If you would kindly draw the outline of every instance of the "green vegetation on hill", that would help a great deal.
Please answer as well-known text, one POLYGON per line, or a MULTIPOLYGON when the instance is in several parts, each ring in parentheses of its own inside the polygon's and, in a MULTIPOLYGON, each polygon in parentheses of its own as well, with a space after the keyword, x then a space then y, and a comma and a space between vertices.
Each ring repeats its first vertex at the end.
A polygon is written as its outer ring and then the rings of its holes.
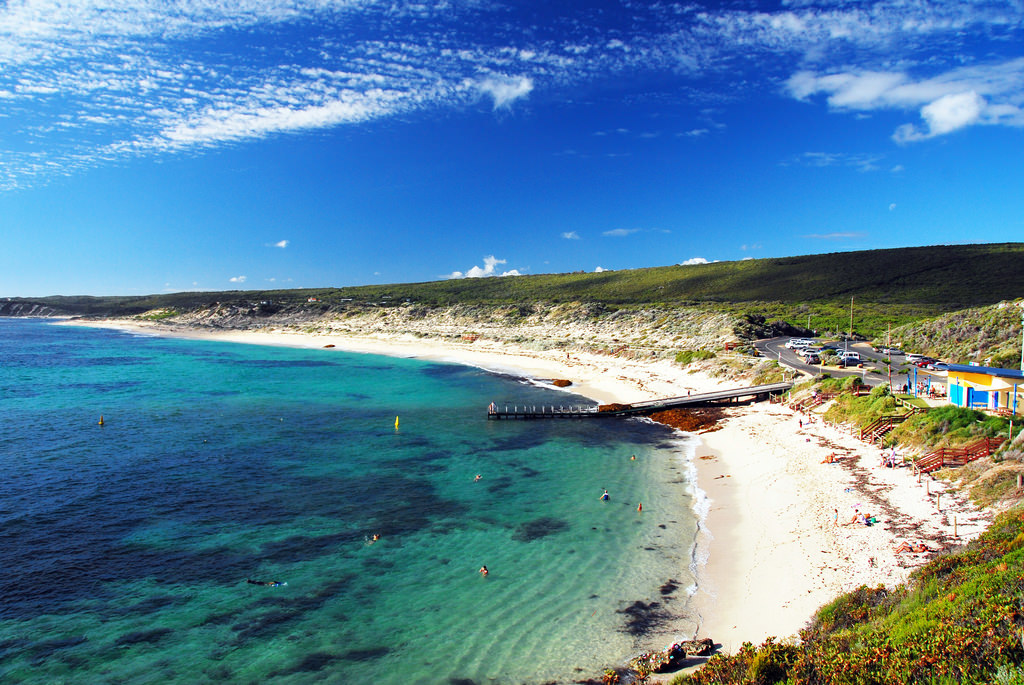
POLYGON ((58 297, 0 300, 0 314, 11 315, 16 305, 43 305, 55 313, 100 316, 129 316, 159 308, 184 312, 220 303, 250 308, 255 316, 270 316, 283 308, 300 307, 312 313, 362 307, 387 307, 407 304, 430 307, 459 304, 502 305, 529 303, 595 303, 595 317, 610 309, 652 306, 702 306, 748 318, 749 328, 756 332, 765 321, 782 320, 796 326, 835 332, 848 330, 852 297, 855 305, 854 330, 864 335, 879 335, 890 325, 903 324, 968 307, 988 305, 1019 296, 1024 290, 1024 243, 1007 243, 890 249, 590 273, 555 274, 319 289, 182 293, 136 297, 58 297))
MULTIPOLYGON (((1016 368, 1020 365, 1022 336, 1021 329, 1022 308, 1006 303, 951 312, 931 319, 913 322, 893 329, 891 341, 900 343, 904 349, 929 354, 950 362, 959 363, 977 362, 983 365, 1005 368, 1016 368)), ((1024 296, 1024 291, 1019 291, 1015 297, 1024 296)))

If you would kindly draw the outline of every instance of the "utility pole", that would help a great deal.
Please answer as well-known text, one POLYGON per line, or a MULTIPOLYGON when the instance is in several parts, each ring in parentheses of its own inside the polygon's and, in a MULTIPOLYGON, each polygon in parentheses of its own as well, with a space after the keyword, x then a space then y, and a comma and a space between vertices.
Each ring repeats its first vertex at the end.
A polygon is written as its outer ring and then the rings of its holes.
MULTIPOLYGON (((852 337, 853 321, 853 310, 854 298, 855 297, 851 296, 850 317, 850 322, 849 331, 844 349, 847 353, 849 350, 849 341, 852 337)), ((1024 349, 1022 349, 1022 361, 1024 361, 1024 349)), ((1022 318, 1022 322, 1024 322, 1024 318, 1022 318)))
POLYGON ((892 375, 891 352, 891 322, 888 326, 887 333, 886 351, 887 357, 888 383, 890 395, 892 394, 892 375))

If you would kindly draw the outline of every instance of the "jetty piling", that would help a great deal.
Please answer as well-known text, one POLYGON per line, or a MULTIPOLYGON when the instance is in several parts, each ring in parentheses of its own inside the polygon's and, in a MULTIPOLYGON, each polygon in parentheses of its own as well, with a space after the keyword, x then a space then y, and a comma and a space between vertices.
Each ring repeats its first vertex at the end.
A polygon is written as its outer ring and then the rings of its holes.
POLYGON ((499 407, 494 402, 488 406, 487 419, 492 420, 514 419, 527 420, 531 419, 578 418, 601 418, 631 416, 642 416, 669 409, 739 403, 743 402, 763 401, 773 396, 782 394, 792 388, 793 383, 789 382, 777 383, 689 395, 682 397, 660 399, 638 402, 627 405, 608 405, 613 408, 602 411, 598 405, 560 407, 541 405, 539 412, 536 405, 525 405, 521 408, 517 405, 499 407))

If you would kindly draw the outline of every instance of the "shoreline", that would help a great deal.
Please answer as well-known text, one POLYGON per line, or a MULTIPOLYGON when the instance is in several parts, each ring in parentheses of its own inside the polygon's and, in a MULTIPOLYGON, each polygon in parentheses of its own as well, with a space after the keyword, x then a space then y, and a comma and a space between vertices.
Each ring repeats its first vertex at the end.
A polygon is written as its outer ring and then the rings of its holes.
MULTIPOLYGON (((943 547, 977 537, 991 521, 991 515, 973 507, 929 477, 918 483, 908 468, 882 468, 879 449, 824 423, 816 413, 801 416, 783 405, 762 403, 725 409, 726 417, 713 430, 696 433, 701 442, 694 451, 695 493, 707 514, 698 513, 697 588, 687 605, 694 615, 683 619, 689 625, 698 624, 696 635, 679 635, 680 639, 710 637, 724 652, 735 653, 744 642, 761 643, 768 637, 794 638, 822 605, 861 585, 894 587, 943 547), (879 519, 875 526, 834 525, 835 509, 845 524, 856 506, 879 519), (894 550, 902 541, 925 541, 932 553, 898 555, 894 550), (834 463, 823 463, 829 454, 840 456, 834 463), (934 495, 942 491, 941 510, 934 495)), ((567 390, 601 402, 632 402, 716 389, 723 384, 703 373, 691 373, 667 361, 638 361, 588 353, 541 351, 480 340, 465 343, 407 336, 361 336, 275 331, 212 330, 172 327, 151 322, 70 320, 60 324, 107 328, 160 336, 317 349, 332 345, 334 350, 462 364, 523 378, 572 380, 567 390)), ((672 674, 663 674, 652 682, 666 682, 672 674)))

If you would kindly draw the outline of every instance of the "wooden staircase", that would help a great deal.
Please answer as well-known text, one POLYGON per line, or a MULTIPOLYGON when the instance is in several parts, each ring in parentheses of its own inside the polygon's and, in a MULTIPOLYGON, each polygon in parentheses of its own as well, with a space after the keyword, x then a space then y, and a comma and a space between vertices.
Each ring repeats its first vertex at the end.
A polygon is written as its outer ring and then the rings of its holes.
POLYGON ((901 414, 883 416, 876 419, 866 426, 861 429, 859 437, 863 441, 875 443, 880 443, 884 436, 896 426, 907 420, 912 416, 923 411, 917 408, 911 408, 908 412, 901 414))
POLYGON ((989 455, 999 447, 1007 439, 1001 436, 992 438, 984 438, 960 448, 941 448, 916 459, 914 463, 919 471, 923 473, 929 473, 944 467, 962 466, 975 460, 989 455))

